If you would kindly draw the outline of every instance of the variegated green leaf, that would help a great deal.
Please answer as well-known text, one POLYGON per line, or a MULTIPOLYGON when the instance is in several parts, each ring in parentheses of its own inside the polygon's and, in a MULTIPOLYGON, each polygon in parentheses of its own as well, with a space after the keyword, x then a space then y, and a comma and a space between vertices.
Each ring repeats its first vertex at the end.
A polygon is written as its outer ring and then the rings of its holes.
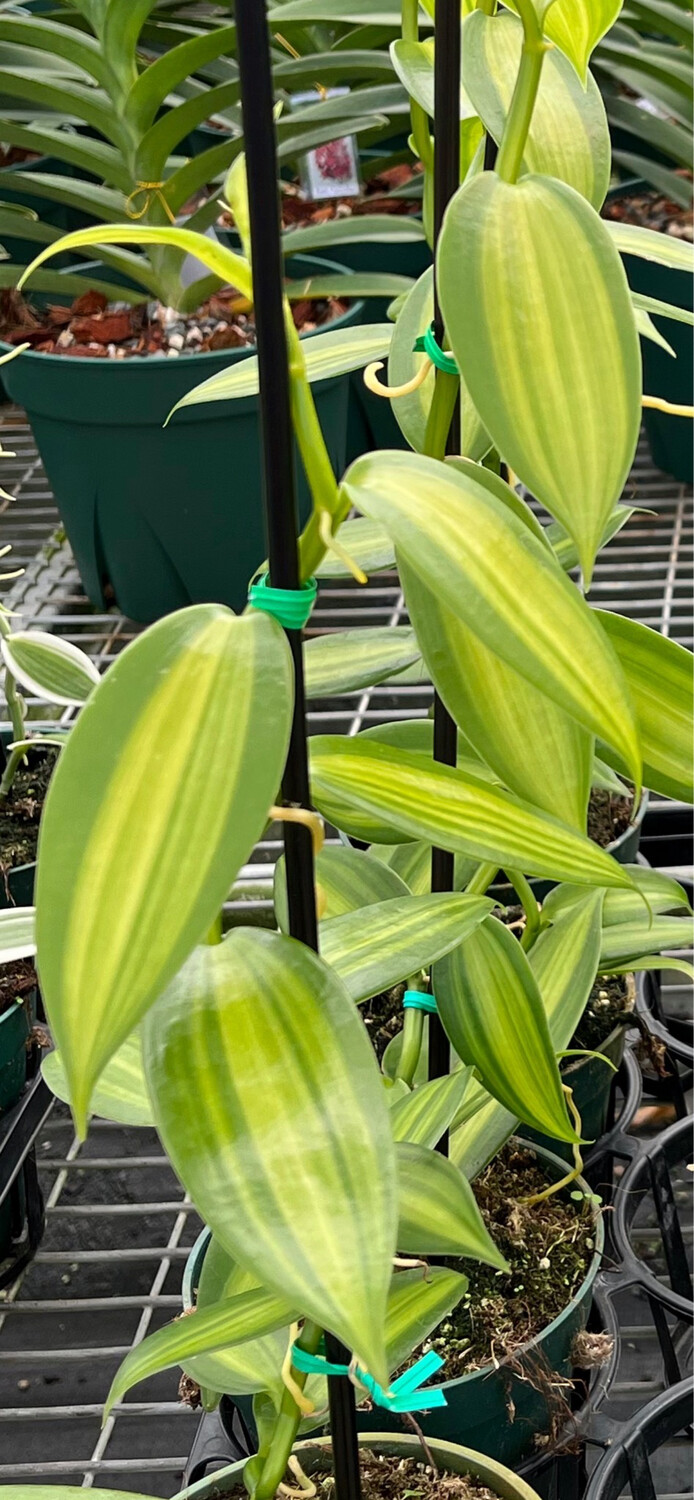
POLYGON ((467 1288, 467 1278, 460 1273, 443 1267, 431 1266, 423 1277, 421 1268, 399 1271, 392 1278, 386 1321, 386 1342, 389 1366, 393 1372, 409 1358, 410 1353, 423 1341, 454 1308, 467 1288))
POLYGON ((337 972, 354 1002, 359 1002, 384 991, 430 964, 466 938, 486 916, 493 903, 486 898, 453 893, 437 893, 432 895, 403 897, 385 901, 334 917, 320 925, 320 949, 322 957, 337 972))
MULTIPOLYGON (((408 383, 420 369, 423 355, 415 352, 413 347, 416 339, 423 335, 433 319, 433 266, 424 272, 409 294, 399 314, 392 337, 388 359, 388 383, 397 386, 408 383)), ((427 421, 434 392, 435 372, 431 369, 423 382, 415 391, 392 401, 392 411, 406 440, 415 451, 423 452, 425 448, 427 421)), ((492 445, 461 381, 461 416, 462 426, 461 451, 474 459, 482 458, 492 445)))
MULTIPOLYGON (((429 759, 433 759, 434 729, 433 717, 408 720, 398 720, 372 726, 360 731, 359 738, 365 740, 373 740, 399 748, 423 754, 429 759)), ((465 734, 459 728, 457 765, 460 770, 468 772, 492 783, 499 783, 500 779, 481 759, 465 734)))
POLYGON ((446 457, 445 462, 448 467, 453 469, 464 477, 469 477, 503 504, 516 518, 520 519, 529 531, 547 548, 549 544, 546 528, 541 524, 529 505, 515 489, 492 469, 468 458, 452 455, 446 457))
MULTIPOLYGON (((418 42, 400 39, 390 44, 390 54, 395 72, 413 100, 433 119, 435 111, 434 98, 434 38, 426 38, 418 42)), ((472 118, 478 113, 461 86, 459 98, 459 114, 461 120, 472 118)))
POLYGON ((587 588, 605 524, 623 488, 635 451, 641 421, 641 368, 639 342, 626 276, 607 229, 590 205, 576 191, 552 178, 529 174, 512 184, 487 171, 465 183, 448 206, 437 257, 441 302, 447 333, 470 396, 496 448, 531 491, 564 526, 576 543, 587 588))
POLYGON ((692 721, 694 709, 692 658, 685 648, 648 627, 630 619, 604 611, 596 611, 596 617, 618 656, 635 708, 644 765, 644 782, 654 791, 690 802, 694 802, 694 771, 692 761, 692 721))
MULTIPOLYGON (((527 172, 542 174, 568 183, 599 210, 604 201, 610 179, 610 139, 606 113, 598 87, 590 74, 584 87, 564 52, 554 49, 546 54, 524 154, 524 167, 527 172)), ((477 10, 463 22, 463 84, 484 124, 496 141, 500 143, 519 69, 523 40, 522 22, 508 10, 491 16, 477 10)), ((553 0, 554 10, 563 1, 553 0)))
POLYGON ((464 1097, 472 1076, 471 1068, 461 1068, 444 1077, 433 1080, 413 1089, 404 1097, 396 1100, 391 1106, 390 1118, 394 1141, 403 1141, 429 1148, 437 1146, 463 1104, 464 1097))
POLYGON ((614 744, 628 760, 636 783, 640 776, 640 754, 632 705, 614 651, 605 651, 605 639, 592 613, 555 560, 549 547, 532 535, 527 525, 471 474, 414 454, 387 452, 361 457, 349 468, 341 489, 346 499, 389 529, 399 557, 428 587, 436 588, 439 600, 468 626, 484 644, 589 731, 614 744))
POLYGON ((92 660, 69 640, 42 631, 30 630, 15 632, 0 640, 0 648, 5 665, 18 682, 30 693, 57 704, 81 706, 100 682, 100 675, 92 660))
POLYGON ((456 1053, 479 1074, 482 1084, 504 1107, 533 1127, 565 1141, 577 1139, 569 1119, 543 1001, 527 957, 513 933, 499 920, 489 917, 455 951, 437 963, 434 978, 439 1014, 456 1053))
MULTIPOLYGON (((431 889, 432 863, 432 845, 422 842, 410 842, 401 844, 390 845, 374 844, 371 851, 374 856, 384 863, 403 880, 413 894, 422 895, 430 893, 431 889)), ((454 857, 454 875, 453 886, 456 891, 464 888, 473 874, 478 861, 456 853, 454 857)))
POLYGON ((164 1369, 188 1360, 196 1354, 219 1349, 270 1333, 293 1322, 296 1316, 296 1306, 284 1297, 260 1286, 170 1323, 136 1345, 123 1360, 111 1385, 104 1408, 105 1417, 132 1386, 164 1369))
MULTIPOLYGON (((325 845, 315 860, 315 880, 321 899, 321 919, 330 919, 375 903, 408 896, 409 892, 406 882, 385 864, 368 853, 348 847, 325 845)), ((273 897, 278 924, 282 931, 289 932, 289 922, 287 904, 285 859, 283 854, 275 866, 273 897)))
MULTIPOLYGON (((367 575, 394 567, 394 547, 384 528, 364 517, 358 517, 343 522, 339 529, 339 542, 352 559, 367 575)), ((332 552, 328 552, 315 570, 316 577, 339 578, 353 577, 351 571, 343 560, 332 552)))
MULTIPOLYGON (((539 987, 549 1026, 553 1048, 558 1054, 568 1046, 588 1000, 597 972, 600 950, 603 891, 582 892, 582 900, 561 921, 541 934, 529 954, 530 968, 539 987)), ((473 1080, 464 1099, 466 1118, 451 1135, 450 1152, 452 1158, 471 1180, 493 1157, 516 1128, 518 1117, 488 1095, 481 1085, 473 1080)))
POLYGON ((304 648, 305 677, 307 698, 315 698, 356 691, 382 682, 419 659, 421 654, 414 632, 410 627, 368 627, 331 633, 308 640, 304 648))
POLYGON ((505 1270, 505 1261, 488 1233, 468 1181, 454 1163, 439 1153, 417 1145, 401 1142, 396 1146, 399 1214, 398 1249, 409 1255, 454 1255, 472 1258, 505 1270))
POLYGON ((660 970, 683 972, 690 980, 694 980, 694 965, 687 960, 670 956, 664 956, 659 953, 650 953, 637 958, 632 958, 625 962, 611 962, 607 968, 607 972, 611 974, 628 974, 634 972, 660 970))
MULTIPOLYGON (((304 353, 306 377, 310 383, 333 378, 362 368, 370 362, 387 357, 393 332, 392 324, 381 324, 352 326, 315 335, 305 341, 302 347, 304 353)), ((258 356, 250 355, 195 386, 175 405, 167 420, 179 409, 215 401, 223 401, 258 395, 259 388, 258 356)))
POLYGON ((631 961, 664 950, 679 948, 691 948, 694 935, 691 920, 685 917, 655 916, 649 924, 644 914, 640 921, 622 922, 603 928, 600 956, 600 968, 607 968, 614 963, 625 965, 631 961))
POLYGON ((646 228, 617 220, 606 220, 605 227, 617 249, 623 254, 633 255, 675 269, 680 269, 690 273, 694 272, 694 248, 690 241, 646 228))
MULTIPOLYGON (((635 864, 626 866, 632 878, 634 890, 611 891, 605 892, 602 919, 604 928, 634 921, 643 922, 646 917, 645 901, 653 914, 670 913, 681 907, 691 915, 689 899, 683 887, 675 880, 661 871, 635 864)), ((543 917, 553 922, 583 900, 585 895, 581 888, 568 885, 558 885, 551 890, 543 901, 543 917)))
MULTIPOLYGON (((251 1395, 261 1391, 267 1392, 278 1408, 283 1392, 281 1369, 288 1343, 289 1329, 285 1326, 240 1344, 229 1344, 213 1350, 195 1354, 182 1361, 186 1373, 199 1383, 202 1389, 251 1395)), ((227 1253, 213 1235, 209 1241, 201 1268, 196 1305, 200 1311, 205 1311, 249 1291, 261 1288, 256 1275, 240 1266, 227 1253)), ((318 1382, 313 1378, 311 1390, 306 1389, 309 1400, 318 1392, 318 1382)))
MULTIPOLYGON (((132 1126, 153 1126, 155 1122, 147 1089, 142 1056, 142 1043, 140 1031, 137 1027, 119 1047, 100 1074, 91 1097, 91 1111, 104 1119, 132 1126)), ((42 1062, 42 1074, 51 1091, 64 1102, 72 1104, 70 1088, 59 1050, 46 1055, 42 1062)))
POLYGON ((174 1168, 202 1216, 228 1252, 269 1287, 294 1302, 301 1312, 340 1337, 382 1385, 387 1379, 384 1321, 397 1222, 394 1150, 381 1076, 364 1026, 342 983, 320 958, 291 938, 257 929, 237 929, 221 944, 197 949, 144 1023, 145 1066, 158 1128, 174 1168), (298 1204, 310 1205, 310 1212, 297 1212, 298 1204))
MULTIPOLYGON (((577 548, 560 523, 554 521, 546 528, 546 535, 561 566, 568 572, 577 565, 579 560, 577 548)), ((602 536, 599 550, 605 547, 613 537, 617 535, 638 508, 617 504, 609 518, 602 536)))
POLYGON ((593 50, 618 18, 621 8, 620 0, 555 0, 547 7, 543 23, 544 32, 572 62, 584 84, 588 78, 588 64, 593 50))
POLYGON ((487 647, 468 625, 442 603, 437 588, 430 588, 401 556, 400 573, 410 617, 437 693, 458 725, 464 728, 475 749, 513 793, 581 832, 585 832, 595 737, 487 647))
POLYGON ((36 951, 35 922, 35 909, 31 907, 8 907, 0 910, 0 964, 8 964, 20 959, 33 956, 36 951))
POLYGON ((418 217, 383 214, 368 214, 368 222, 360 215, 347 216, 289 229, 283 236, 282 247, 284 255, 321 251, 337 245, 362 243, 366 237, 371 244, 400 244, 421 241, 426 237, 422 223, 418 217))
POLYGON ((38 956, 46 1008, 67 1075, 78 1129, 83 1132, 92 1090, 99 1073, 213 922, 235 877, 261 833, 283 772, 292 708, 292 668, 286 638, 274 619, 255 611, 239 618, 217 605, 199 605, 164 618, 125 649, 80 714, 54 772, 44 808, 36 894, 38 956))
POLYGON ((632 884, 629 875, 612 858, 586 838, 489 783, 443 765, 425 763, 423 756, 373 742, 338 736, 316 737, 311 742, 311 771, 314 802, 330 821, 356 838, 378 843, 392 842, 391 829, 402 830, 402 838, 419 839, 486 862, 581 883, 622 886, 632 884))

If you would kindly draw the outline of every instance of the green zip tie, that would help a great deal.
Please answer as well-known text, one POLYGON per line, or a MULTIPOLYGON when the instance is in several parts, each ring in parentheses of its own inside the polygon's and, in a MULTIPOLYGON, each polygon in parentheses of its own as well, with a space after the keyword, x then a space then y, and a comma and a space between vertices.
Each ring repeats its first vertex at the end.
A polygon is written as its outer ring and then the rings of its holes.
POLYGON ((435 997, 431 994, 416 990, 406 990, 404 993, 402 1003, 404 1009, 413 1009, 422 1011, 429 1014, 437 1014, 437 1003, 435 997))
POLYGON ((439 346, 435 336, 432 323, 423 335, 417 338, 413 346, 413 352, 422 352, 426 354, 436 368, 447 374, 456 375, 460 373, 455 358, 451 355, 444 352, 439 346))
POLYGON ((298 630, 305 626, 311 614, 317 593, 317 578, 311 578, 297 590, 274 588, 269 584, 269 574, 265 573, 251 583, 248 595, 248 602, 251 607, 272 615, 285 629, 298 630))
MULTIPOLYGON (((395 1380, 386 1393, 371 1376, 357 1365, 354 1369, 355 1377, 365 1388, 376 1405, 391 1412, 400 1413, 429 1410, 447 1405, 446 1397, 441 1387, 424 1388, 424 1382, 444 1365, 444 1360, 433 1350, 420 1358, 402 1375, 395 1380)), ((310 1354, 295 1343, 292 1349, 291 1361, 294 1368, 304 1373, 350 1378, 351 1366, 331 1363, 321 1355, 310 1354)))

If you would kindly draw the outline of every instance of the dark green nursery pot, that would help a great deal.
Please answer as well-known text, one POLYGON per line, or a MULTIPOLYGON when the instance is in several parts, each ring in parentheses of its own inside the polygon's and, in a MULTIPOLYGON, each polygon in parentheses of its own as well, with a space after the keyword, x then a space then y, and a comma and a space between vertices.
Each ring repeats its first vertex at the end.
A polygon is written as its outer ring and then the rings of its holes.
POLYGON ((0 1117, 17 1102, 26 1082, 27 1046, 36 1015, 37 991, 35 989, 0 1016, 0 1117))
MULTIPOLYGON (((604 1242, 603 1220, 596 1219, 594 1255, 581 1286, 563 1311, 536 1337, 517 1351, 517 1372, 502 1364, 496 1369, 490 1364, 475 1372, 443 1383, 447 1406, 416 1416, 427 1438, 446 1443, 462 1444, 500 1463, 513 1466, 533 1452, 536 1434, 545 1434, 551 1429, 552 1413, 541 1383, 536 1377, 538 1371, 569 1377, 572 1369, 571 1351, 576 1335, 585 1328, 591 1307, 593 1286, 600 1265, 604 1242)), ((209 1236, 204 1230, 189 1254, 183 1281, 183 1307, 192 1307, 209 1236)), ((379 1408, 358 1411, 359 1431, 370 1434, 391 1427, 399 1432, 401 1419, 379 1408)), ((558 1181, 566 1174, 566 1164, 551 1150, 534 1144, 533 1149, 549 1180, 558 1181)), ((248 1425, 253 1421, 251 1399, 229 1393, 241 1410, 248 1425)), ((581 1177, 571 1184, 571 1190, 591 1191, 581 1177)))
MULTIPOLYGON (((441 1471, 476 1479, 501 1500, 538 1500, 536 1492, 524 1481, 499 1464, 481 1454, 451 1443, 432 1441, 429 1445, 431 1454, 441 1471)), ((197 1482, 186 1490, 186 1500, 220 1500, 237 1489, 241 1495, 245 1494, 242 1478, 245 1460, 241 1460, 197 1482)), ((412 1435, 378 1432, 371 1434, 361 1434, 359 1440, 361 1446, 389 1456, 427 1459, 418 1439, 412 1435)), ((327 1438, 314 1438, 295 1444, 295 1452, 300 1455, 302 1468, 309 1476, 329 1471, 331 1440, 327 1438)))
MULTIPOLYGON (((656 315, 652 316, 655 325, 674 351, 675 358, 650 339, 641 339, 643 366, 643 389, 646 394, 663 397, 672 404, 692 405, 694 384, 694 350, 691 326, 656 315)), ((681 482, 691 484, 694 472, 694 450, 691 420, 644 408, 643 418, 652 458, 657 467, 681 482)), ((689 272, 660 265, 635 256, 625 255, 623 259, 630 286, 633 290, 690 312, 694 309, 694 282, 689 272)), ((631 180, 611 189, 607 200, 624 198, 650 189, 651 185, 641 180, 631 180)))
MULTIPOLYGON (((609 1107, 615 1076, 613 1068, 595 1056, 566 1060, 561 1068, 562 1079, 572 1089, 574 1102, 580 1114, 582 1125, 582 1137, 589 1142, 595 1142, 603 1135, 607 1127, 609 1107)), ((619 1023, 597 1050, 617 1069, 621 1064, 624 1054, 626 1026, 619 1023)), ((523 1127, 521 1131, 523 1138, 547 1148, 570 1164, 572 1160, 571 1146, 536 1132, 531 1127, 523 1127)))
MULTIPOLYGON (((265 555, 257 397, 200 405, 178 413, 166 429, 163 425, 174 404, 195 385, 253 353, 247 348, 171 358, 136 357, 120 360, 60 356, 27 352, 5 367, 7 391, 27 412, 86 592, 98 610, 114 605, 135 621, 148 623, 173 610, 198 602, 220 602, 240 611, 245 605, 249 579, 265 555)), ((349 376, 317 382, 312 388, 333 468, 338 475, 344 470, 349 376)), ((292 274, 343 268, 317 258, 295 257, 292 274)), ((356 300, 331 329, 360 321, 363 304, 356 300)), ((309 509, 308 487, 297 461, 300 512, 305 518, 309 509)))

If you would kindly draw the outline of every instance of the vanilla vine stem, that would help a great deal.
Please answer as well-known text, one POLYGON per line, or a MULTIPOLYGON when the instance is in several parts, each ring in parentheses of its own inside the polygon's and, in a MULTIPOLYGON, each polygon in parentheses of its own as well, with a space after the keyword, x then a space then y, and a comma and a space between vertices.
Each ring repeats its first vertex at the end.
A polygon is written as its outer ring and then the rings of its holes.
POLYGON ((507 183, 516 183, 520 171, 539 86, 544 55, 552 44, 545 40, 532 0, 517 0, 517 7, 523 26, 524 38, 519 69, 496 163, 496 173, 507 183))

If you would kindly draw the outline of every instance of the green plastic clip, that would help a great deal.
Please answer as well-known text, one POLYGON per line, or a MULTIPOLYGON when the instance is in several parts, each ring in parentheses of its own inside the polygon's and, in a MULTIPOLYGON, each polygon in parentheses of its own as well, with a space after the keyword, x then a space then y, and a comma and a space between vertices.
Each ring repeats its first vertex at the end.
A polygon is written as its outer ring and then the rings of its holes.
POLYGON ((444 352, 439 346, 434 333, 433 325, 429 325, 424 335, 417 338, 413 346, 413 352, 421 352, 426 354, 436 368, 447 374, 456 375, 460 374, 455 358, 451 355, 444 352))
POLYGON ((406 990, 403 996, 402 1004, 404 1009, 413 1009, 422 1011, 429 1014, 437 1014, 437 1003, 435 997, 431 994, 416 990, 406 990))
POLYGON ((265 573, 251 583, 248 595, 248 602, 251 607, 265 612, 273 616, 285 629, 298 630, 305 626, 311 614, 317 594, 317 578, 311 578, 297 590, 273 588, 268 581, 269 575, 265 573))

